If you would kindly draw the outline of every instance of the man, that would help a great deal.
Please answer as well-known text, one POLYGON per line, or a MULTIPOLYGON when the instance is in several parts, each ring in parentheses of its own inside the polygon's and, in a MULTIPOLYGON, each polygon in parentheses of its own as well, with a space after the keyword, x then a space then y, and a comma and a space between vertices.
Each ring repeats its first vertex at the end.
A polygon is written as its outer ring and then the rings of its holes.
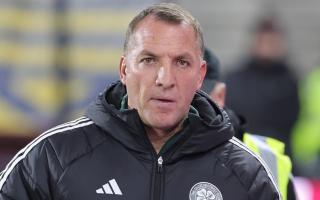
POLYGON ((85 117, 56 127, 44 133, 22 150, 17 155, 9 164, 1 176, 0 189, 1 199, 75 199, 79 200, 86 199, 170 200, 183 199, 197 200, 211 199, 220 200, 249 199, 272 200, 281 198, 277 188, 269 172, 261 163, 259 159, 252 154, 237 140, 233 138, 233 131, 226 114, 215 105, 205 93, 199 92, 206 70, 206 62, 202 59, 204 46, 200 25, 190 14, 175 4, 158 4, 145 9, 132 20, 127 31, 123 55, 120 62, 120 81, 110 85, 89 108, 85 117))
POLYGON ((228 86, 228 90, 226 100, 226 104, 232 108, 235 112, 244 116, 247 120, 247 130, 250 132, 277 139, 285 143, 285 150, 286 154, 291 156, 291 147, 290 140, 293 127, 297 119, 299 110, 298 84, 298 79, 291 70, 292 68, 287 56, 288 52, 286 47, 285 36, 283 29, 278 22, 281 20, 272 16, 270 17, 263 17, 257 24, 252 34, 252 42, 248 54, 243 61, 236 63, 237 69, 226 74, 224 78, 225 82, 228 86))
POLYGON ((291 170, 292 166, 290 158, 284 154, 284 143, 273 138, 267 137, 251 134, 245 132, 245 126, 246 122, 243 117, 235 113, 230 109, 225 107, 226 88, 226 84, 220 80, 220 63, 218 59, 210 50, 206 48, 205 50, 204 57, 207 63, 207 71, 202 88, 206 92, 210 95, 213 100, 221 107, 225 109, 229 116, 232 124, 235 131, 235 136, 246 144, 252 151, 261 156, 271 170, 271 172, 277 183, 280 191, 284 200, 295 200, 296 196, 293 185, 291 170))

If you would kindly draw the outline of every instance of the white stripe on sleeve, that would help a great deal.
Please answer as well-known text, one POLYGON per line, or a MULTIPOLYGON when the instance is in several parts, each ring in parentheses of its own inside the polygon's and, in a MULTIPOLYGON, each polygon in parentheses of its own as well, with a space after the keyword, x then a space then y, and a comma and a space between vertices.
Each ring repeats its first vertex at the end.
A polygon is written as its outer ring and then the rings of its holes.
POLYGON ((26 157, 26 156, 33 148, 35 146, 42 141, 48 137, 65 131, 72 130, 77 128, 84 127, 90 125, 94 123, 90 119, 83 117, 73 121, 57 126, 47 131, 40 135, 32 141, 17 153, 14 157, 8 164, 5 169, 5 170, 0 173, 0 190, 1 190, 3 186, 9 175, 13 169, 20 161, 26 157))
POLYGON ((262 165, 266 171, 268 176, 271 180, 271 181, 276 189, 280 200, 282 199, 281 197, 281 193, 280 193, 277 185, 274 180, 273 175, 272 175, 270 170, 264 160, 262 159, 252 151, 244 144, 238 139, 235 137, 234 137, 229 140, 229 141, 234 144, 243 149, 256 158, 262 165))

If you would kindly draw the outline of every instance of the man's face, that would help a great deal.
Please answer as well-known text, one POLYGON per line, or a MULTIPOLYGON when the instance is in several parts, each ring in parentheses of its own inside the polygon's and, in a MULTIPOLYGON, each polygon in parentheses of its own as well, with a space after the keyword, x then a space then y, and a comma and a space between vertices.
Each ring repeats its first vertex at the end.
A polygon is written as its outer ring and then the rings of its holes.
POLYGON ((191 26, 184 24, 170 24, 166 22, 157 20, 153 16, 148 16, 140 23, 131 39, 128 52, 126 56, 122 57, 120 65, 120 71, 121 81, 126 85, 128 96, 128 107, 137 109, 140 117, 146 126, 152 129, 168 132, 177 129, 188 113, 190 105, 195 93, 201 86, 206 70, 206 63, 202 59, 199 45, 196 39, 194 31, 191 26))
POLYGON ((282 56, 283 56, 285 49, 284 42, 282 37, 280 33, 274 32, 260 32, 262 33, 257 33, 256 38, 256 40, 254 46, 254 53, 260 58, 269 60, 273 60, 277 59, 282 56))

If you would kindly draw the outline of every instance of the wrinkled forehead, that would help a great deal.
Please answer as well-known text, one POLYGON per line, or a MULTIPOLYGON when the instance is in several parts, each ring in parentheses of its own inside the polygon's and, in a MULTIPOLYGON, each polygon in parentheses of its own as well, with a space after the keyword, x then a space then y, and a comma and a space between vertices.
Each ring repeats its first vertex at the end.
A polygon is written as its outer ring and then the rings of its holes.
POLYGON ((160 46, 166 46, 169 50, 180 45, 181 51, 188 46, 192 45, 192 48, 197 50, 197 51, 202 58, 201 45, 195 31, 191 25, 186 23, 187 22, 182 21, 178 23, 174 23, 159 19, 153 16, 148 16, 138 24, 135 30, 131 36, 129 42, 128 49, 130 52, 133 48, 137 48, 137 44, 147 46, 147 45, 160 46))

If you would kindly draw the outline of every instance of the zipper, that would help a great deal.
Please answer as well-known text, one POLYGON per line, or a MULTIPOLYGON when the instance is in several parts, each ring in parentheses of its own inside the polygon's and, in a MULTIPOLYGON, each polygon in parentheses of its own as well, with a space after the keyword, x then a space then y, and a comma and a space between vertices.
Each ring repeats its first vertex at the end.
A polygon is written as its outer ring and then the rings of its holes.
POLYGON ((158 173, 162 173, 163 169, 163 160, 162 156, 160 156, 157 161, 158 163, 158 173))
POLYGON ((154 192, 153 199, 155 200, 159 200, 163 199, 163 194, 164 176, 163 169, 164 161, 162 156, 159 156, 157 159, 156 167, 157 169, 155 173, 154 186, 154 192))

